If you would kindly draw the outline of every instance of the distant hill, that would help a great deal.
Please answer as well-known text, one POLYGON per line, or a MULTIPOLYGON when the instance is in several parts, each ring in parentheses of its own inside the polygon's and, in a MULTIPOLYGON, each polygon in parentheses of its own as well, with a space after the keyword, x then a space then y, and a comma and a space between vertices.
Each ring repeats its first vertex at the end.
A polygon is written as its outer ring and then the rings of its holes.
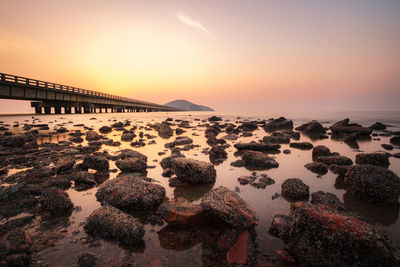
POLYGON ((165 106, 167 106, 181 109, 189 111, 214 111, 214 110, 206 106, 198 105, 185 100, 175 100, 165 104, 165 106))

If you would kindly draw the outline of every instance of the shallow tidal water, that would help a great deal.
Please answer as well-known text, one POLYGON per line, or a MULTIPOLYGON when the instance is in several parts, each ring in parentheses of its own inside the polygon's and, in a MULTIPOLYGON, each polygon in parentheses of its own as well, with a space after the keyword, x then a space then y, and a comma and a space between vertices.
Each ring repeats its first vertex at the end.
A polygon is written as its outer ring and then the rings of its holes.
MULTIPOLYGON (((183 197, 192 201, 196 201, 213 188, 223 185, 234 191, 237 186, 240 190, 239 195, 255 209, 260 223, 255 227, 257 248, 264 255, 274 257, 277 250, 284 248, 283 241, 270 235, 268 229, 275 214, 287 214, 291 203, 283 197, 272 199, 273 194, 281 192, 281 183, 288 178, 299 178, 310 187, 310 194, 320 190, 333 193, 350 209, 362 213, 376 226, 384 230, 395 245, 400 246, 400 231, 399 206, 380 206, 369 204, 354 197, 346 192, 339 177, 330 171, 326 175, 320 176, 307 170, 303 165, 312 162, 312 150, 301 150, 289 147, 289 144, 282 144, 280 151, 290 148, 291 154, 271 154, 279 164, 278 168, 256 171, 258 175, 265 173, 275 181, 274 185, 269 185, 264 189, 259 189, 249 185, 240 185, 237 178, 243 175, 251 175, 254 170, 232 167, 230 163, 240 158, 233 155, 236 151, 232 144, 239 142, 257 141, 268 135, 260 126, 251 137, 240 137, 234 141, 227 141, 231 146, 227 149, 228 159, 216 166, 217 176, 215 184, 195 185, 183 188, 169 187, 169 178, 163 177, 160 161, 171 154, 163 145, 174 140, 176 135, 166 139, 159 137, 156 131, 138 127, 163 121, 168 118, 187 120, 193 128, 188 128, 181 136, 187 136, 193 139, 193 144, 200 146, 188 151, 181 151, 186 157, 209 162, 209 156, 200 152, 205 148, 210 148, 204 136, 205 126, 198 126, 209 122, 202 122, 213 115, 220 116, 225 121, 233 123, 245 120, 265 120, 282 116, 293 120, 295 127, 312 120, 317 120, 327 127, 340 120, 346 118, 367 127, 378 121, 394 126, 387 129, 394 132, 400 130, 400 112, 321 112, 246 114, 228 114, 209 112, 183 112, 181 113, 135 113, 48 115, 1 116, 0 120, 5 124, 12 125, 19 121, 20 127, 9 127, 13 131, 20 131, 25 121, 32 124, 32 117, 39 118, 40 123, 48 123, 51 131, 62 126, 70 131, 77 130, 86 131, 81 127, 73 127, 77 124, 83 124, 97 131, 102 125, 110 125, 116 121, 130 120, 132 126, 137 125, 136 135, 141 131, 158 137, 144 142, 146 146, 139 148, 132 148, 129 142, 120 141, 121 131, 114 131, 103 136, 122 142, 120 147, 114 147, 103 145, 99 151, 107 151, 112 155, 125 148, 134 149, 147 156, 149 167, 147 176, 154 179, 165 188, 169 198, 183 197), (157 144, 147 144, 154 139, 157 144), (166 151, 165 155, 157 155, 162 151, 166 151)), ((190 232, 176 231, 166 224, 159 226, 145 225, 144 243, 134 247, 124 247, 114 242, 89 238, 83 229, 83 221, 100 205, 95 196, 98 187, 83 191, 78 191, 71 187, 67 192, 73 203, 81 208, 74 210, 65 229, 67 234, 53 246, 42 251, 37 255, 38 263, 51 266, 72 266, 80 252, 90 252, 97 256, 97 266, 120 266, 124 264, 128 266, 179 266, 188 265, 195 266, 212 265, 212 256, 203 239, 193 243, 189 239, 190 232)), ((332 151, 351 158, 355 163, 355 155, 361 152, 385 151, 380 144, 388 144, 390 137, 378 136, 379 140, 358 140, 359 149, 353 149, 343 142, 330 139, 314 140, 302 134, 298 142, 308 141, 315 145, 325 145, 332 151)), ((37 143, 67 141, 69 137, 68 132, 39 138, 37 143)), ((400 176, 400 159, 390 157, 390 169, 400 176)), ((388 153, 399 153, 400 147, 396 147, 388 153)), ((110 169, 116 169, 115 162, 110 161, 110 169)), ((110 179, 115 178, 119 172, 111 173, 110 179)), ((12 169, 8 175, 22 170, 12 169)), ((217 138, 221 138, 227 133, 221 132, 217 138)), ((86 139, 81 145, 87 145, 86 139)), ((222 263, 215 262, 216 267, 222 263)), ((134 141, 139 139, 138 135, 134 141)))

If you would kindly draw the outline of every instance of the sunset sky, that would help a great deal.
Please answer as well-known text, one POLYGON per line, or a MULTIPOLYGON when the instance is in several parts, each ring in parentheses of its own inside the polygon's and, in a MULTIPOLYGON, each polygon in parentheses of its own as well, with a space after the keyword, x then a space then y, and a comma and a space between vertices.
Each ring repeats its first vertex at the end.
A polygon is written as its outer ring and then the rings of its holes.
MULTIPOLYGON (((0 72, 70 85, 163 104, 176 99, 183 99, 212 107, 219 111, 316 110, 400 110, 400 0, 291 0, 265 0, 253 1, 249 0, 171 1, 167 0, 151 1, 117 0, 111 1, 67 0, 0 0, 0 72)), ((0 100, 0 112, 28 106, 0 100)))

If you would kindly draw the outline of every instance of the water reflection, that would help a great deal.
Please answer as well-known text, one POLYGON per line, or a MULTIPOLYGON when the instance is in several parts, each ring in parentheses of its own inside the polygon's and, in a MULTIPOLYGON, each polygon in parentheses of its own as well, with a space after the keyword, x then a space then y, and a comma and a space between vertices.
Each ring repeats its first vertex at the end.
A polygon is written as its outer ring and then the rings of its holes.
POLYGON ((210 184, 194 184, 188 187, 175 187, 174 190, 174 198, 176 199, 180 197, 184 198, 190 201, 196 201, 198 200, 212 189, 214 185, 213 183, 208 183, 210 184))

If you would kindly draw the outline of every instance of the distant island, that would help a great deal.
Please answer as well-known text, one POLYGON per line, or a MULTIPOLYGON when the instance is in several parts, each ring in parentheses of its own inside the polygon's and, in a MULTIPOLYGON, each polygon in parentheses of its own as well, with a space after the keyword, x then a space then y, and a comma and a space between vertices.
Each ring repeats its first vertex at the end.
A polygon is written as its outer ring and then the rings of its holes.
POLYGON ((181 109, 189 111, 214 111, 213 109, 206 106, 200 105, 195 104, 190 102, 186 100, 175 100, 165 104, 165 106, 167 106, 181 109))

